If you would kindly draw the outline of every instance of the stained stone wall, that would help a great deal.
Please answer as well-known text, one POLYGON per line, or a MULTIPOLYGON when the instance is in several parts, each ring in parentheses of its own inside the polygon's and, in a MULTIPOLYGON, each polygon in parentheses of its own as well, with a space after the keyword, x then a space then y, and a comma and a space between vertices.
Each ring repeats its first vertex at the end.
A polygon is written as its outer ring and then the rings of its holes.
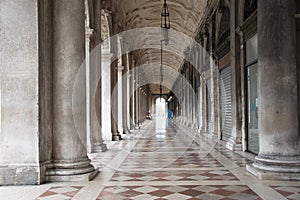
MULTIPOLYGON (((297 50, 297 54, 295 54, 299 56, 296 56, 297 62, 298 80, 298 111, 300 108, 300 103, 299 99, 300 95, 300 55, 299 57, 300 53, 300 1, 298 1, 296 0, 296 12, 297 16, 296 21, 296 32, 297 50)), ((298 112, 298 117, 299 123, 300 125, 300 112, 298 112)), ((300 145, 300 129, 299 131, 299 147, 300 145)))
MULTIPOLYGON (((39 120, 39 106, 41 102, 39 98, 39 68, 42 62, 39 58, 38 29, 38 0, 25 0, 21 1, 15 0, 0 0, 0 14, 1 40, 0 50, 1 60, 1 103, 0 162, 0 185, 11 184, 38 184, 40 175, 39 166, 39 120)), ((48 157, 45 154, 41 157, 48 157)))

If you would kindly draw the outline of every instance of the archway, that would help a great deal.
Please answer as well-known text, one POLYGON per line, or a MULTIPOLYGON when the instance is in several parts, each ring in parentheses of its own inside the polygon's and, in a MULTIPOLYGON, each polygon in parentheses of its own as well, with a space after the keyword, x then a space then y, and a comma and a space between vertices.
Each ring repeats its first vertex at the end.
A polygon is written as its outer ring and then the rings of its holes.
POLYGON ((166 110, 166 102, 164 98, 157 98, 155 104, 155 127, 156 133, 165 133, 166 131, 166 123, 167 119, 166 110))

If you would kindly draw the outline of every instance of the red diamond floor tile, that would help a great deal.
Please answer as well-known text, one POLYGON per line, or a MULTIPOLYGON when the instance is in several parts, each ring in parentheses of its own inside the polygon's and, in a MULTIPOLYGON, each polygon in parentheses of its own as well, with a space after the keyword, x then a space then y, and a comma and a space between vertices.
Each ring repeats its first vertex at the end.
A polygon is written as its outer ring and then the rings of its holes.
POLYGON ((212 199, 238 199, 236 200, 244 199, 257 200, 261 199, 256 193, 246 186, 242 185, 237 185, 231 189, 224 185, 220 185, 216 186, 212 185, 206 186, 211 188, 208 192, 205 187, 203 187, 196 185, 187 185, 181 186, 183 185, 177 186, 172 185, 170 186, 147 186, 147 188, 144 186, 137 187, 133 189, 123 185, 121 189, 118 185, 118 190, 123 192, 117 192, 113 193, 114 187, 106 187, 102 193, 98 197, 98 199, 105 199, 112 196, 118 197, 118 199, 142 199, 142 197, 149 197, 147 199, 175 199, 175 197, 180 197, 183 199, 209 199, 209 197, 212 199), (181 190, 177 193, 176 190, 181 190), (253 192, 248 193, 249 190, 253 192))
POLYGON ((164 171, 132 172, 120 171, 116 172, 110 181, 148 181, 146 180, 155 181, 191 181, 212 180, 223 180, 227 181, 232 180, 238 180, 230 171, 226 170, 199 170, 187 171, 181 170, 183 171, 164 171))
POLYGON ((39 196, 36 200, 50 199, 71 199, 84 187, 78 186, 54 186, 56 187, 52 187, 48 190, 39 196))
POLYGON ((300 198, 300 186, 271 186, 273 189, 285 197, 290 200, 299 200, 300 198))

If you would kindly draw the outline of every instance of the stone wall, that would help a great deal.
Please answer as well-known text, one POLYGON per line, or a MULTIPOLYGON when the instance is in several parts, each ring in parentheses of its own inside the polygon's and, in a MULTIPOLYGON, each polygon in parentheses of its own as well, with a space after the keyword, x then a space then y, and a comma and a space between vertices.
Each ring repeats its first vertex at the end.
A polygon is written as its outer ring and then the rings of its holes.
POLYGON ((25 0, 21 1, 13 0, 2 0, 0 3, 0 11, 1 43, 0 47, 1 63, 1 103, 0 162, 0 185, 13 184, 38 184, 39 182, 39 123, 39 106, 40 102, 39 97, 39 68, 42 62, 39 60, 38 27, 38 0, 25 0))

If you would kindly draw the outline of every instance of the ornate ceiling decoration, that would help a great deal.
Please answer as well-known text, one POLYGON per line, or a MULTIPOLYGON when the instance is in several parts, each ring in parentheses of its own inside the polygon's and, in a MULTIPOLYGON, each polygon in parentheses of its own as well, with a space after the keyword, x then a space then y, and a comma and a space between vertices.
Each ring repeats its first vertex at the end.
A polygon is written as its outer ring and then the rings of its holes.
MULTIPOLYGON (((151 27, 160 28, 161 24, 161 11, 163 3, 163 0, 116 0, 113 2, 115 9, 113 13, 120 16, 114 16, 117 20, 122 19, 123 26, 120 30, 120 32, 133 29, 151 27)), ((208 0, 167 0, 167 2, 170 14, 170 23, 171 29, 189 37, 194 38, 202 16, 203 16, 208 0)), ((157 64, 157 69, 159 69, 160 63, 160 49, 154 48, 141 48, 139 55, 141 55, 138 62, 142 65, 149 64, 157 64)), ((182 63, 183 59, 182 57, 175 53, 168 52, 164 51, 163 62, 165 66, 171 67, 178 71, 178 70, 182 63)), ((190 42, 183 38, 175 38, 173 45, 178 45, 182 46, 182 50, 183 52, 190 42)), ((158 72, 154 66, 153 74, 149 74, 149 78, 156 78, 158 72)), ((147 43, 152 42, 141 39, 141 42, 147 43)), ((153 38, 157 38, 159 43, 160 34, 153 38)), ((170 42, 170 46, 169 49, 172 49, 172 42, 170 42)), ((164 83, 167 85, 171 85, 174 83, 164 83)), ((165 81, 172 81, 166 78, 165 81)), ((138 37, 135 41, 139 41, 138 37)), ((151 91, 154 93, 158 91, 151 91)))

